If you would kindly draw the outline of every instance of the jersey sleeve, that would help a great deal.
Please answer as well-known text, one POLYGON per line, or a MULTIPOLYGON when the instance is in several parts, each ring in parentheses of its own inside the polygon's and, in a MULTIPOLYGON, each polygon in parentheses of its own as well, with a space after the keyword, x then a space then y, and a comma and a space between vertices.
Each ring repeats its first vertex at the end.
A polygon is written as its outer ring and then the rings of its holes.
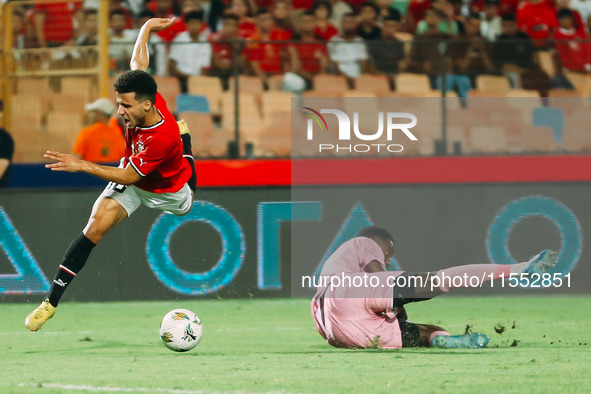
POLYGON ((385 267, 384 258, 384 254, 380 247, 376 242, 369 238, 363 237, 357 237, 354 242, 354 246, 358 253, 359 258, 359 262, 360 268, 364 269, 371 261, 376 260, 385 267))
MULTIPOLYGON (((168 108, 167 103, 163 96, 158 92, 156 94, 155 106, 160 113, 165 117, 163 118, 171 119, 175 119, 168 108)), ((176 125, 176 121, 172 122, 176 125)), ((178 130, 178 125, 177 128, 178 130)))
POLYGON ((151 135, 144 143, 144 149, 138 153, 129 157, 129 162, 133 168, 137 171, 140 176, 145 177, 155 170, 160 164, 166 160, 171 150, 173 150, 173 144, 169 143, 165 140, 159 139, 151 135))

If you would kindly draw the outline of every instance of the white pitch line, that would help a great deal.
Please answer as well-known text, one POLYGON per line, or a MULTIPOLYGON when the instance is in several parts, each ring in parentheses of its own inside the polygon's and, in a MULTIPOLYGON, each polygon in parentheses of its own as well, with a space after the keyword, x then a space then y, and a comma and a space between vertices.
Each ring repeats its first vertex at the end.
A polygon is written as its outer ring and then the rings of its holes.
POLYGON ((24 330, 16 331, 0 331, 0 335, 12 335, 10 336, 17 335, 70 335, 89 334, 93 332, 91 331, 70 331, 72 332, 64 331, 44 331, 38 334, 37 333, 33 333, 27 330, 23 329, 24 330))
POLYGON ((141 387, 131 388, 100 386, 78 385, 68 385, 53 383, 44 383, 40 384, 36 383, 20 383, 18 387, 32 387, 57 389, 66 390, 81 390, 97 392, 129 392, 133 393, 137 392, 158 393, 185 394, 201 394, 206 392, 200 390, 169 389, 163 388, 145 388, 141 387))

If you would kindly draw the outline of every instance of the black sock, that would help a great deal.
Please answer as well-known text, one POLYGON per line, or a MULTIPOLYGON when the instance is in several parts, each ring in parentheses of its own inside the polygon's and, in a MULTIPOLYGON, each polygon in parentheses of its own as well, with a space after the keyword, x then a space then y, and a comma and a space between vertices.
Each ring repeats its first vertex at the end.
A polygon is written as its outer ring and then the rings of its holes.
POLYGON ((180 135, 183 143, 183 155, 190 165, 192 170, 192 175, 188 182, 188 185, 195 194, 196 182, 197 178, 196 174, 194 158, 193 157, 192 152, 191 135, 187 133, 180 135))
POLYGON ((91 251, 95 245, 92 241, 90 241, 82 232, 70 245, 58 270, 47 298, 52 306, 57 307, 59 301, 66 289, 78 272, 82 269, 86 262, 91 251))
POLYGON ((402 283, 408 283, 409 285, 404 287, 394 287, 393 306, 396 307, 403 307, 404 305, 409 303, 425 301, 432 298, 420 298, 416 296, 416 288, 410 285, 412 283, 410 277, 413 275, 408 273, 404 273, 399 276, 408 278, 402 283))

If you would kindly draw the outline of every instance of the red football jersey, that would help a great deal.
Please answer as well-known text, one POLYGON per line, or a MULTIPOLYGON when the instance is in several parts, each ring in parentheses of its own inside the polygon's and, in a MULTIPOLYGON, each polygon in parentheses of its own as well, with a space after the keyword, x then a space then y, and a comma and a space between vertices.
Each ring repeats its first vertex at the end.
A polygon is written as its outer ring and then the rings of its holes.
POLYGON ((558 25, 555 10, 547 3, 543 3, 535 4, 527 2, 522 2, 517 11, 517 21, 520 29, 528 34, 534 41, 534 45, 539 46, 544 44, 536 41, 537 40, 543 40, 549 38, 551 33, 558 25))
POLYGON ((277 29, 272 29, 268 38, 264 38, 261 34, 257 33, 251 37, 252 43, 248 45, 247 50, 248 57, 250 61, 258 61, 261 69, 264 73, 276 74, 283 73, 282 60, 282 54, 284 46, 280 44, 265 42, 268 41, 277 41, 288 40, 290 39, 289 32, 277 29))
POLYGON ((565 30, 560 28, 554 32, 553 37, 555 40, 555 47, 559 54, 563 67, 572 71, 586 71, 586 67, 591 64, 591 46, 589 42, 586 42, 586 34, 576 30, 577 29, 565 30))
POLYGON ((183 158, 183 146, 178 126, 174 118, 167 108, 165 101, 158 92, 154 105, 162 117, 161 121, 149 127, 139 127, 127 130, 124 166, 130 163, 133 167, 143 178, 133 185, 147 191, 156 193, 177 192, 187 183, 191 176, 192 171, 188 161, 183 158))
POLYGON ((295 45, 300 59, 302 69, 310 73, 318 73, 320 70, 320 59, 323 57, 327 57, 327 49, 325 43, 300 42, 295 45))

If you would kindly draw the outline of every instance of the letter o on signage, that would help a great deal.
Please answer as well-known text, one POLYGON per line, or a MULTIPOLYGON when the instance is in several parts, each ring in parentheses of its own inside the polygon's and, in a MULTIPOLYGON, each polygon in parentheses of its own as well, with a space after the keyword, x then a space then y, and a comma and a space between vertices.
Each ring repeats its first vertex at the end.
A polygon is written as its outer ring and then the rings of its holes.
POLYGON ((582 233, 580 225, 574 213, 562 203, 554 199, 539 195, 535 195, 512 201, 499 210, 489 228, 486 240, 486 248, 489 259, 492 263, 505 264, 510 263, 515 265, 516 261, 511 255, 508 244, 510 234, 515 225, 525 218, 534 217, 542 217, 551 221, 558 229, 560 233, 562 244, 559 252, 557 265, 551 272, 566 274, 576 266, 582 251, 582 233))
MULTIPOLYGON (((162 214, 154 223, 148 235, 146 248, 146 252, 149 264, 158 279, 169 288, 179 293, 197 295, 211 293, 228 284, 236 275, 240 269, 244 260, 246 247, 242 228, 232 215, 223 208, 207 201, 196 201, 190 213, 184 216, 176 216, 169 214, 162 214), (209 271, 192 273, 179 268, 172 259, 170 251, 170 242, 173 234, 185 224, 192 222, 205 222, 214 228, 220 235, 222 242, 222 249, 219 260, 209 271)), ((206 246, 199 244, 199 240, 195 241, 196 248, 206 246)))

